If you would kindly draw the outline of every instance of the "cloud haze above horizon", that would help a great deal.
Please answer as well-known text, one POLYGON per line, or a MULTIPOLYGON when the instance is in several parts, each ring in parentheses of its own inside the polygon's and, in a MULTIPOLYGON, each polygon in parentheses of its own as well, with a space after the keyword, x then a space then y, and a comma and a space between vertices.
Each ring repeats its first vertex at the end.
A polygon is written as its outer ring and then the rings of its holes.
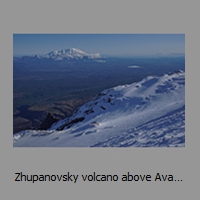
POLYGON ((185 53, 185 34, 13 34, 13 54, 16 55, 46 54, 53 50, 58 50, 72 48, 77 48, 88 53, 100 53, 101 55, 118 56, 149 56, 184 55, 185 53))

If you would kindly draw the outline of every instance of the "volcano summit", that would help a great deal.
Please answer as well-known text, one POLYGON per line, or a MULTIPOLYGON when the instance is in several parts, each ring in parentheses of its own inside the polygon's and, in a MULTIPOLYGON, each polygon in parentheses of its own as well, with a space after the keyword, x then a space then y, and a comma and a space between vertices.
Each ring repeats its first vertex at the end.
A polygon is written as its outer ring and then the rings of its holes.
POLYGON ((63 59, 72 60, 91 59, 97 59, 101 58, 101 55, 98 53, 93 53, 95 54, 89 53, 87 53, 79 49, 75 48, 68 48, 70 49, 66 49, 58 50, 60 51, 55 50, 43 55, 38 55, 26 56, 22 58, 28 58, 45 59, 60 60, 65 60, 63 59))

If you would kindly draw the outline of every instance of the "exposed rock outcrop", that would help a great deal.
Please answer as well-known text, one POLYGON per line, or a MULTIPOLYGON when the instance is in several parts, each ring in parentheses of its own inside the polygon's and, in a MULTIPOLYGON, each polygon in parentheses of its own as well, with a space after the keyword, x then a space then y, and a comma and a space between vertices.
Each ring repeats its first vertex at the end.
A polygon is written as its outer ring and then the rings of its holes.
POLYGON ((44 121, 41 125, 40 128, 42 130, 46 130, 51 127, 51 125, 57 121, 59 120, 57 119, 50 113, 48 113, 45 120, 44 121))

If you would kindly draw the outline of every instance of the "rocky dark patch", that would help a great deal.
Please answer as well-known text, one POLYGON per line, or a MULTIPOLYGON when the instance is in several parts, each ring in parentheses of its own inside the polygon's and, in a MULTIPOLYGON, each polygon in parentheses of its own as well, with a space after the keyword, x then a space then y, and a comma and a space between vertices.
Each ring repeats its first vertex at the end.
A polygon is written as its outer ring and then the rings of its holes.
POLYGON ((88 114, 93 113, 94 113, 94 110, 92 109, 88 109, 90 110, 86 110, 84 113, 88 115, 88 114))
POLYGON ((64 124, 55 130, 60 130, 58 131, 65 129, 63 128, 67 126, 69 129, 71 126, 72 125, 76 123, 81 122, 86 118, 83 117, 79 117, 81 118, 76 118, 71 121, 64 124))
POLYGON ((106 108, 102 106, 99 106, 104 110, 106 110, 106 108))
POLYGON ((41 125, 40 128, 42 130, 46 130, 51 127, 51 125, 57 121, 59 120, 55 118, 52 114, 48 113, 45 120, 44 121, 41 125))

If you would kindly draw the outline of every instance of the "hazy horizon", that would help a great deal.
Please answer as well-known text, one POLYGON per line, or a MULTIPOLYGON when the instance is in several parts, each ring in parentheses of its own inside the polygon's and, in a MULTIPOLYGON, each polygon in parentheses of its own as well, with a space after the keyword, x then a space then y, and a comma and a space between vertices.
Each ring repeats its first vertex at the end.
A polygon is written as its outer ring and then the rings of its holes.
POLYGON ((81 49, 83 51, 87 53, 99 53, 103 56, 113 56, 132 57, 136 57, 169 56, 185 56, 185 34, 13 34, 13 56, 19 56, 39 54, 44 54, 48 53, 53 50, 57 50, 73 48, 81 49))

